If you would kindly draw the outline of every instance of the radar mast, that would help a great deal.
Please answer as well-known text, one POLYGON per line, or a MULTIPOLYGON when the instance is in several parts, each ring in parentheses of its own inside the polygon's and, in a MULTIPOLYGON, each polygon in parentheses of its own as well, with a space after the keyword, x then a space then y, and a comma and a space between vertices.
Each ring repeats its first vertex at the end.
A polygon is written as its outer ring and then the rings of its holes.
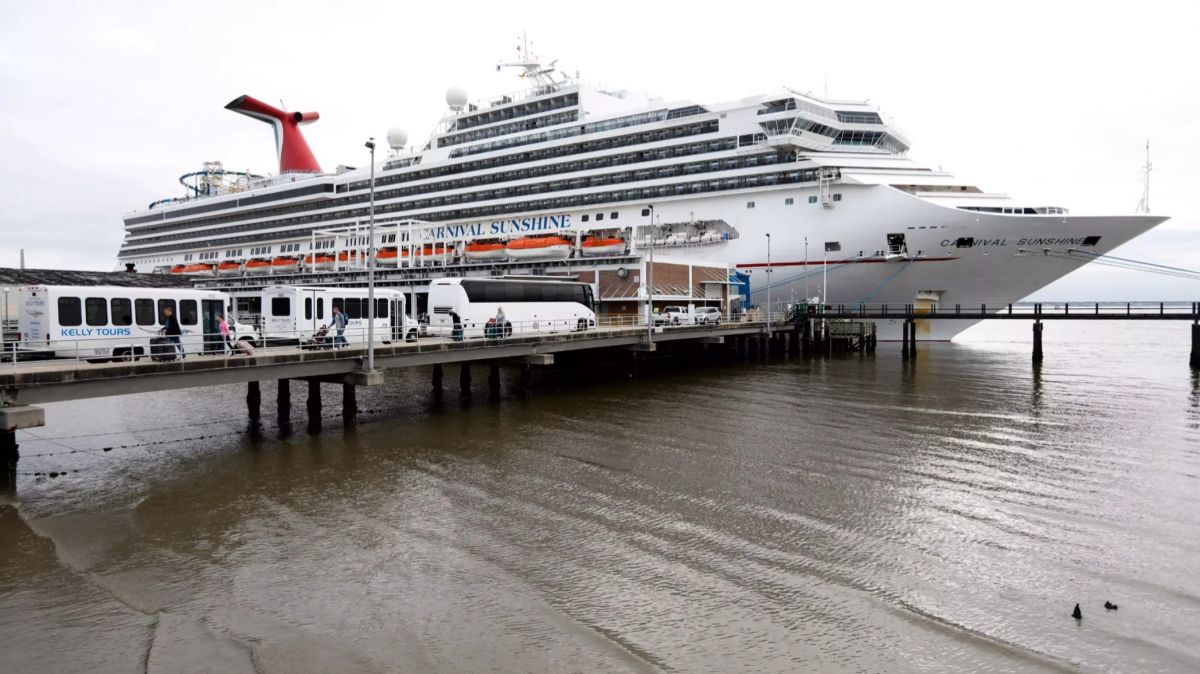
POLYGON ((556 70, 557 59, 543 65, 540 58, 531 49, 527 34, 523 31, 518 38, 519 42, 516 48, 517 54, 516 60, 497 64, 496 69, 498 73, 503 68, 517 68, 521 70, 518 76, 522 79, 531 80, 539 89, 550 90, 567 81, 567 77, 556 70))

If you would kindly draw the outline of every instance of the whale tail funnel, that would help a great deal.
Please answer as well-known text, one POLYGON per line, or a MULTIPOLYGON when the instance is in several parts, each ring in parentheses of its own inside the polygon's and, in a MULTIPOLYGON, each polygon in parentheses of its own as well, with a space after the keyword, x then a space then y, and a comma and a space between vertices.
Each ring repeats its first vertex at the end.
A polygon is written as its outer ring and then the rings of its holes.
POLYGON ((225 108, 264 122, 271 124, 275 134, 280 173, 298 172, 309 173, 320 173, 321 169, 306 141, 299 126, 319 120, 318 112, 287 112, 246 95, 242 95, 227 104, 225 108))

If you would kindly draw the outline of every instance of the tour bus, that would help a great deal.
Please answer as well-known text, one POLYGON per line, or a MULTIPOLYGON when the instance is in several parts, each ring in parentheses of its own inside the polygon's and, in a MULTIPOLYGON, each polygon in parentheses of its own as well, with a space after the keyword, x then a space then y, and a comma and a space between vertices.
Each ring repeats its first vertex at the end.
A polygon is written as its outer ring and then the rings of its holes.
POLYGON ((80 357, 92 362, 105 362, 112 359, 136 359, 150 355, 150 340, 157 336, 163 325, 165 308, 170 308, 179 322, 182 333, 180 338, 185 354, 219 353, 224 351, 218 328, 218 316, 225 314, 234 338, 256 344, 259 338, 253 327, 236 324, 229 295, 222 292, 184 288, 149 288, 106 286, 63 286, 33 285, 18 288, 19 327, 22 350, 60 357, 80 357))
MULTIPOLYGON (((274 343, 306 343, 324 327, 331 345, 335 334, 332 307, 338 307, 346 315, 347 323, 344 335, 348 344, 366 344, 369 319, 368 288, 344 288, 282 285, 267 287, 261 291, 262 329, 264 340, 274 343)), ((384 342, 414 340, 418 337, 418 328, 415 322, 407 316, 404 292, 389 288, 375 288, 375 340, 384 342)))
POLYGON ((592 286, 586 283, 549 280, 449 278, 430 281, 428 301, 431 312, 429 333, 441 336, 454 336, 454 320, 451 314, 457 315, 465 338, 485 336, 488 320, 496 317, 503 310, 506 325, 501 326, 504 335, 580 331, 596 328, 592 286))

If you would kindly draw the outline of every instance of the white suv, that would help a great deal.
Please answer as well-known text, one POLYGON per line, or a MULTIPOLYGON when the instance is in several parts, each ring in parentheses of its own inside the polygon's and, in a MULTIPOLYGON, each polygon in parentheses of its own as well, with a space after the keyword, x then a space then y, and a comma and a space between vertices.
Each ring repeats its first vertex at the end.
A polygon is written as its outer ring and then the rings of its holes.
POLYGON ((698 307, 695 312, 695 323, 700 324, 714 324, 719 325, 722 317, 720 310, 716 307, 708 306, 698 307))

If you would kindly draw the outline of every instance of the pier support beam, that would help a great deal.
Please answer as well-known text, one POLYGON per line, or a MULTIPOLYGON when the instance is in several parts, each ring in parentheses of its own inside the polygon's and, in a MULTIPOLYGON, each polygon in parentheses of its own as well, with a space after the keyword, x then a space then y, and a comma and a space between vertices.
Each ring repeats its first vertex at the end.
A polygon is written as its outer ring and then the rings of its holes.
POLYGON ((1032 361, 1035 363, 1041 363, 1043 360, 1043 344, 1042 339, 1043 325, 1040 320, 1033 323, 1033 342, 1032 361))
POLYGON ((344 423, 349 426, 355 422, 358 411, 356 396, 357 386, 350 383, 344 383, 342 386, 342 396, 343 408, 342 412, 344 423))
POLYGON ((15 431, 0 430, 0 492, 9 491, 15 488, 16 482, 16 470, 19 459, 18 443, 16 442, 15 431))
POLYGON ((460 395, 466 397, 470 395, 472 382, 469 362, 462 362, 460 366, 460 377, 459 379, 460 395))
POLYGON ((1191 346, 1189 362, 1190 366, 1194 369, 1200 369, 1200 324, 1194 322, 1191 328, 1191 346))
POLYGON ((492 363, 489 370, 488 380, 489 396, 493 399, 499 399, 501 391, 500 369, 498 364, 492 363))
POLYGON ((321 424, 322 403, 321 396, 321 385, 319 380, 311 379, 308 382, 308 393, 306 405, 308 416, 308 425, 310 429, 319 428, 321 424))
POLYGON ((249 419, 253 421, 259 421, 261 410, 261 390, 259 381, 250 381, 247 385, 246 401, 249 419))
POLYGON ((441 364, 434 364, 432 368, 432 391, 436 394, 441 394, 443 390, 443 370, 441 364))
POLYGON ((290 418, 290 408, 291 404, 290 387, 290 379, 278 379, 277 400, 278 415, 281 420, 285 420, 290 418))

